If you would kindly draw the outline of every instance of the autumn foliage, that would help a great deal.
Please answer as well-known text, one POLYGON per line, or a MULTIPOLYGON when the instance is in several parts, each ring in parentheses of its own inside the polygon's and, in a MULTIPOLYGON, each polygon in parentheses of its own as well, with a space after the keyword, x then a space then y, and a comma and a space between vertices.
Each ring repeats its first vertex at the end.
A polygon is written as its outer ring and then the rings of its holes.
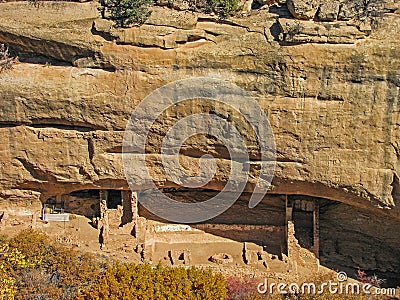
POLYGON ((62 246, 50 241, 46 235, 32 230, 26 230, 11 238, 0 238, 0 300, 24 299, 74 299, 78 300, 105 299, 138 299, 142 300, 151 299, 202 299, 225 300, 227 293, 226 282, 222 275, 194 268, 177 268, 161 266, 152 266, 145 264, 124 264, 103 259, 62 246))

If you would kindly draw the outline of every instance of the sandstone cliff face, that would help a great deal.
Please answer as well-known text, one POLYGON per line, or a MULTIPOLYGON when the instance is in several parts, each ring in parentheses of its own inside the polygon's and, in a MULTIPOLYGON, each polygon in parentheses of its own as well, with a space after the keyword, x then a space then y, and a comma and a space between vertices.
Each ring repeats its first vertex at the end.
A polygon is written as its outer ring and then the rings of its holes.
MULTIPOLYGON (((288 1, 288 5, 264 7, 243 18, 231 18, 222 22, 212 16, 162 7, 154 7, 152 15, 143 26, 126 29, 114 29, 108 21, 99 19, 96 3, 44 3, 38 9, 24 2, 1 3, 0 42, 8 44, 20 57, 20 62, 13 69, 0 74, 0 200, 2 209, 10 211, 13 203, 19 202, 20 214, 40 209, 40 204, 50 197, 85 189, 128 189, 122 166, 121 151, 123 133, 130 115, 138 103, 156 88, 173 81, 195 76, 216 77, 236 84, 251 93, 267 113, 274 131, 278 161, 271 194, 298 194, 338 201, 387 216, 392 220, 400 220, 400 54, 400 14, 395 2, 386 10, 378 28, 372 30, 338 17, 324 17, 331 22, 318 22, 315 7, 302 13, 298 1, 288 1), (294 19, 291 13, 303 20, 294 19)), ((226 168, 230 162, 216 140, 188 140, 183 158, 188 167, 197 165, 199 154, 209 151, 218 157, 218 173, 205 188, 219 190, 223 188, 226 168)), ((157 185, 161 187, 176 187, 164 175, 154 153, 147 153, 155 157, 150 163, 157 185)), ((138 178, 137 190, 146 189, 147 185, 138 178)), ((175 121, 178 116, 171 114, 167 123, 175 121)), ((250 181, 246 189, 250 192, 255 182, 250 181)))
POLYGON ((121 138, 128 119, 135 106, 149 93, 167 82, 192 76, 214 76, 237 84, 252 93, 268 113, 275 134, 279 164, 272 193, 303 193, 347 202, 356 205, 378 205, 396 210, 399 164, 399 77, 398 34, 399 16, 394 13, 386 13, 381 26, 367 38, 352 39, 352 44, 329 45, 312 43, 282 46, 271 33, 277 21, 283 22, 275 13, 261 10, 248 17, 220 23, 209 17, 188 12, 156 7, 147 23, 141 27, 120 30, 112 29, 107 21, 98 19, 95 4, 50 3, 36 9, 23 2, 2 4, 2 22, 0 30, 0 40, 18 51, 23 61, 12 70, 1 74, 1 94, 2 104, 0 113, 3 141, 1 182, 3 189, 21 189, 38 190, 47 196, 56 192, 66 192, 85 186, 125 186, 120 161, 121 138), (34 63, 49 60, 50 66, 34 63))

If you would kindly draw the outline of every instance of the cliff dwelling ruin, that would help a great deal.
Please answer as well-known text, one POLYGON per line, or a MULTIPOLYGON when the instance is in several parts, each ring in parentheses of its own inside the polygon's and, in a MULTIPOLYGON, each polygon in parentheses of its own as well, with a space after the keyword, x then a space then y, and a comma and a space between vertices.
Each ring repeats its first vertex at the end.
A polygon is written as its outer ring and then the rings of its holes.
MULTIPOLYGON (((191 225, 175 224, 161 219, 150 212, 138 202, 138 198, 145 193, 151 194, 151 190, 135 191, 116 189, 104 190, 88 189, 48 198, 45 204, 62 207, 64 212, 84 216, 87 220, 98 232, 99 245, 113 249, 116 238, 123 236, 128 240, 132 240, 132 246, 144 261, 159 262, 169 265, 188 265, 227 264, 246 265, 274 272, 289 272, 304 267, 317 271, 320 265, 339 270, 344 270, 350 274, 354 273, 360 268, 373 270, 380 276, 387 278, 389 284, 398 284, 398 241, 387 237, 395 237, 400 227, 400 223, 373 212, 328 199, 299 195, 267 195, 255 209, 248 209, 249 193, 243 193, 239 200, 229 209, 219 216, 206 222, 191 225)), ((200 189, 194 190, 187 189, 165 188, 163 192, 180 201, 203 201, 215 195, 218 191, 200 189)))

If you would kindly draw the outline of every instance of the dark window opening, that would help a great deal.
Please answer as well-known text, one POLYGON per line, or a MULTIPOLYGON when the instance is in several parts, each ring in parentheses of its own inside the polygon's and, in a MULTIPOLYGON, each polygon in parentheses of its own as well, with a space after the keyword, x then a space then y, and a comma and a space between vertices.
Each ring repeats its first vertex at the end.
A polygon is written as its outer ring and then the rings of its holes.
POLYGON ((295 230, 295 236, 301 246, 308 249, 311 249, 314 243, 313 238, 313 212, 302 211, 298 211, 294 210, 293 213, 293 218, 295 230))
POLYGON ((109 190, 108 193, 107 204, 107 208, 110 209, 117 209, 119 204, 121 207, 122 205, 122 196, 121 191, 117 190, 109 190))

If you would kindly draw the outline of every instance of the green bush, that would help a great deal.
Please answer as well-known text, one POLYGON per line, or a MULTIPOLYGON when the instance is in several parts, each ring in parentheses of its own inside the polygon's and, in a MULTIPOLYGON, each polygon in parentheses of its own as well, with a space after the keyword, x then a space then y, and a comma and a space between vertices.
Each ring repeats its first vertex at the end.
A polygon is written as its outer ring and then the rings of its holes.
POLYGON ((211 0, 211 1, 214 13, 215 12, 222 17, 225 18, 232 15, 240 9, 238 0, 211 0))
POLYGON ((240 9, 239 0, 188 0, 190 10, 205 13, 207 14, 212 13, 216 13, 219 17, 224 18, 233 15, 240 9))
POLYGON ((152 0, 110 0, 106 1, 103 1, 102 4, 104 7, 103 17, 106 11, 108 11, 110 15, 110 19, 114 21, 116 27, 129 27, 132 25, 139 25, 144 23, 151 13, 148 6, 155 2, 152 0))

